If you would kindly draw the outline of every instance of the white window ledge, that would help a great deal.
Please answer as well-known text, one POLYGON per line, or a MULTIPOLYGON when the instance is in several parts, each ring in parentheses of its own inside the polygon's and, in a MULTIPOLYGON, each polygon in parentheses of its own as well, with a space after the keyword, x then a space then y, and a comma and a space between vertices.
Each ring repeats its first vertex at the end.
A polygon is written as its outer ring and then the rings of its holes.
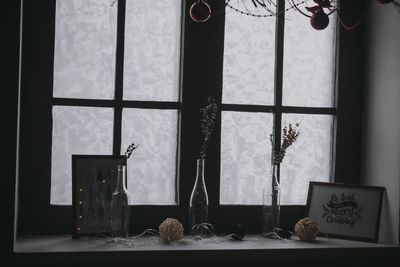
POLYGON ((158 237, 145 236, 136 239, 129 245, 113 243, 104 238, 89 238, 73 239, 68 235, 61 236, 32 236, 17 239, 14 250, 17 262, 56 262, 62 260, 62 262, 94 262, 103 261, 116 262, 121 261, 125 262, 206 261, 253 261, 278 260, 327 259, 332 260, 345 257, 356 258, 366 260, 383 259, 399 262, 400 258, 400 247, 395 245, 380 244, 336 239, 322 238, 318 237, 315 242, 304 242, 294 238, 287 240, 268 239, 257 235, 250 235, 245 237, 244 241, 237 241, 223 237, 199 240, 195 240, 190 237, 186 237, 181 240, 170 243, 161 242, 158 237))

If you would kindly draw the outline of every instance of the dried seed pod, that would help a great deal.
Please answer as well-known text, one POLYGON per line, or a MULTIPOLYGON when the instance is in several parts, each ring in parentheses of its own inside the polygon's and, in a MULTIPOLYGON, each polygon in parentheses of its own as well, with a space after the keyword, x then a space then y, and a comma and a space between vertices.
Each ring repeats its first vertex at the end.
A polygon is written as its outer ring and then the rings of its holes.
POLYGON ((160 236, 161 240, 165 241, 166 242, 170 242, 182 239, 183 237, 183 230, 184 230, 182 225, 177 219, 171 218, 167 218, 160 224, 159 229, 160 236))
POLYGON ((306 241, 314 241, 318 233, 319 227, 317 223, 312 219, 307 217, 298 221, 295 226, 294 230, 296 234, 301 240, 306 241))

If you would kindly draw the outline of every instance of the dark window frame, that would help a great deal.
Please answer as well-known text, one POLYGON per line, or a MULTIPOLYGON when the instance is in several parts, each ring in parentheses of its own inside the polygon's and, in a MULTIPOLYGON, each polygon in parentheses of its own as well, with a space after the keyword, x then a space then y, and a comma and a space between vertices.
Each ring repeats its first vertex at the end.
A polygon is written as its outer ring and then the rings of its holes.
MULTIPOLYGON (((272 112, 278 116, 283 113, 299 113, 336 114, 336 126, 334 164, 333 177, 335 181, 357 183, 360 171, 362 101, 363 61, 362 39, 363 33, 363 24, 350 33, 338 26, 338 68, 336 85, 337 91, 336 108, 315 108, 281 107, 281 93, 276 94, 276 106, 256 106, 221 104, 222 94, 222 77, 224 22, 224 13, 219 14, 206 23, 194 23, 188 15, 190 5, 184 2, 183 51, 181 78, 181 102, 177 103, 164 102, 160 103, 136 101, 122 101, 122 94, 116 96, 122 106, 181 109, 180 126, 181 124, 179 155, 181 164, 178 169, 179 174, 179 206, 157 206, 141 205, 132 207, 132 212, 137 219, 132 220, 133 233, 138 233, 147 228, 157 228, 159 223, 167 217, 174 217, 186 224, 187 208, 195 176, 195 163, 200 146, 199 109, 204 105, 208 95, 213 93, 221 107, 216 124, 216 130, 210 142, 206 164, 206 179, 210 200, 210 220, 219 232, 228 232, 235 223, 242 223, 251 233, 260 229, 261 217, 259 206, 219 206, 220 141, 221 135, 221 110, 264 112, 272 112)), ((71 207, 50 205, 51 121, 51 104, 66 105, 110 106, 109 100, 81 100, 52 98, 53 80, 53 71, 55 0, 38 1, 23 1, 23 30, 21 66, 21 113, 19 162, 18 215, 18 234, 34 234, 71 233, 71 207)), ((289 227, 299 218, 304 217, 304 206, 282 206, 282 222, 289 227)), ((341 14, 350 20, 358 15, 353 11, 357 5, 352 1, 344 1, 341 14)), ((114 140, 113 154, 120 154, 120 140, 114 140)), ((116 88, 122 88, 122 77, 116 80, 116 88)), ((219 8, 221 3, 214 1, 211 8, 219 8)), ((123 5, 126 0, 118 0, 118 6, 123 5)), ((282 17, 277 27, 284 27, 282 17)), ((280 139, 280 131, 275 131, 277 140, 280 139)), ((283 38, 278 38, 278 42, 283 42, 283 38)), ((278 70, 278 75, 282 75, 282 70, 278 70)), ((275 126, 280 129, 279 123, 275 126)))

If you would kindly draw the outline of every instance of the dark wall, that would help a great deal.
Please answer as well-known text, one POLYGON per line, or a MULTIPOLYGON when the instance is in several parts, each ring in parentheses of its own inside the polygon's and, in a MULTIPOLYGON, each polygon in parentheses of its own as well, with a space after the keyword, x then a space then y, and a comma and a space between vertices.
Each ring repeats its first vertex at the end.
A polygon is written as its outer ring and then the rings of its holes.
MULTIPOLYGON (((334 178, 336 182, 352 183, 356 184, 360 181, 361 161, 361 146, 362 124, 362 111, 364 84, 364 43, 365 21, 363 19, 360 24, 352 30, 348 30, 341 26, 338 20, 338 29, 339 39, 337 61, 338 66, 337 73, 337 130, 336 140, 335 171, 334 178)), ((341 8, 339 13, 342 22, 348 25, 354 25, 362 15, 367 0, 353 0, 351 1, 340 1, 341 8)))
POLYGON ((6 160, 4 165, 6 172, 1 174, 2 182, 1 188, 2 218, 2 235, 1 239, 2 251, 2 261, 7 262, 12 259, 14 220, 14 199, 15 177, 15 163, 16 153, 17 129, 18 78, 19 60, 19 47, 20 5, 20 1, 7 1, 2 4, 2 18, 5 19, 5 24, 3 24, 2 40, 3 54, 2 60, 3 72, 2 88, 6 93, 2 98, 2 102, 3 118, 5 118, 7 123, 2 127, 6 132, 6 136, 3 142, 3 154, 6 160))

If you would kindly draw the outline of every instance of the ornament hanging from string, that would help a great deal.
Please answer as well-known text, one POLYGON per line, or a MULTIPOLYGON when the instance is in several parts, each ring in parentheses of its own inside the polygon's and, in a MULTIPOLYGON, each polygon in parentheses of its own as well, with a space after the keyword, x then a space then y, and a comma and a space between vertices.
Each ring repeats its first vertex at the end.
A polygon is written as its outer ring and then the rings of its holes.
POLYGON ((190 0, 192 1, 189 9, 189 15, 192 20, 197 23, 203 23, 208 21, 212 18, 210 17, 215 17, 225 12, 226 2, 226 1, 230 1, 228 0, 190 0))
POLYGON ((207 0, 196 0, 191 6, 189 12, 189 14, 192 20, 196 22, 205 22, 209 20, 211 16, 212 13, 210 5, 207 2, 207 0))
POLYGON ((292 6, 303 15, 309 18, 310 18, 310 23, 313 28, 317 30, 322 30, 326 28, 329 24, 329 15, 331 15, 336 9, 333 5, 334 1, 328 0, 314 0, 314 2, 318 5, 310 6, 306 6, 305 8, 309 13, 310 11, 311 15, 309 15, 302 11, 294 1, 295 0, 290 0, 289 2, 291 6, 292 6))

